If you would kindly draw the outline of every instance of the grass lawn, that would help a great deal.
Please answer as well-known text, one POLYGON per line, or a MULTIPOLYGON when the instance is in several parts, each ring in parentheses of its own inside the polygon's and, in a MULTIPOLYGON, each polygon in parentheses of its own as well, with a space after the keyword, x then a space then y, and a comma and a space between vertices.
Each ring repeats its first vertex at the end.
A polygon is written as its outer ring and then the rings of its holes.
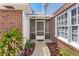
POLYGON ((61 48, 60 51, 60 52, 62 55, 63 56, 79 56, 79 53, 75 52, 73 52, 69 49, 65 48, 61 48))

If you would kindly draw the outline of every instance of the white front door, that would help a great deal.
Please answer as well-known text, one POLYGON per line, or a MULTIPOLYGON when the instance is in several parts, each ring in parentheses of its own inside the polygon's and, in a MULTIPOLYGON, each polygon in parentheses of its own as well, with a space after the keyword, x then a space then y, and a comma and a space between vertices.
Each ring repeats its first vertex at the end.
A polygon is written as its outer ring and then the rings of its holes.
POLYGON ((36 40, 44 40, 45 38, 45 20, 36 20, 35 28, 36 34, 36 40))

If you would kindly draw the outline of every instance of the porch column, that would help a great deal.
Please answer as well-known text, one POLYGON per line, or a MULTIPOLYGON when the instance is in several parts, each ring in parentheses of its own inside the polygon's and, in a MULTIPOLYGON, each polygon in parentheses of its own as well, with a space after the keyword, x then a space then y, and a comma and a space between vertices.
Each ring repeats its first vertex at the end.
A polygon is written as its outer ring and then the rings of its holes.
POLYGON ((23 11, 23 15, 22 26, 23 37, 24 45, 25 45, 26 40, 29 40, 30 36, 30 21, 28 16, 25 11, 24 13, 23 11))

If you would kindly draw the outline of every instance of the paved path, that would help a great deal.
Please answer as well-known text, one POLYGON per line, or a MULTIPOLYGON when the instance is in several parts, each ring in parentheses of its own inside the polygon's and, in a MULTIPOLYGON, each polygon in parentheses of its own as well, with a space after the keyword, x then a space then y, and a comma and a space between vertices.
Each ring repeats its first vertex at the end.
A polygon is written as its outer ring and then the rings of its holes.
POLYGON ((48 47, 47 46, 45 42, 39 42, 35 43, 35 49, 32 55, 33 56, 50 56, 50 52, 48 47))

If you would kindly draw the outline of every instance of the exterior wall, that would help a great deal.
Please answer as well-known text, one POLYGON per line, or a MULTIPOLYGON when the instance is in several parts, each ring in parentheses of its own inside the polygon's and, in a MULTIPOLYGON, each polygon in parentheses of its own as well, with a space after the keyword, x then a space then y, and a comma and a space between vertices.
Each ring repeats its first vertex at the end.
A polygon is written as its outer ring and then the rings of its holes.
POLYGON ((78 45, 79 45, 78 43, 79 41, 77 42, 73 42, 72 39, 72 31, 71 18, 71 10, 75 8, 78 8, 79 4, 77 4, 75 5, 62 13, 59 15, 55 17, 55 31, 56 29, 55 33, 55 37, 56 37, 62 40, 63 41, 67 42, 68 43, 69 43, 77 48, 79 47, 78 45), (68 14, 68 20, 67 18, 68 22, 68 38, 66 39, 60 36, 61 37, 57 36, 57 17, 62 15, 63 13, 67 12, 68 14))
POLYGON ((50 25, 51 27, 50 23, 50 19, 45 19, 45 39, 51 39, 50 34, 51 36, 51 30, 50 27, 51 29, 50 25))
MULTIPOLYGON (((79 53, 79 49, 77 48, 79 48, 79 44, 73 43, 71 40, 71 32, 70 34, 71 28, 71 24, 70 26, 71 22, 71 10, 77 7, 79 7, 79 4, 72 4, 68 3, 70 4, 65 4, 61 9, 54 13, 54 17, 51 18, 51 20, 54 21, 54 25, 52 21, 52 24, 53 26, 52 27, 52 33, 54 34, 54 38, 52 38, 52 42, 56 42, 57 43, 59 47, 63 48, 67 48, 71 50, 72 52, 76 52, 79 53), (68 20, 70 24, 67 25, 69 25, 68 28, 69 26, 68 34, 69 32, 68 37, 69 35, 68 39, 69 40, 67 40, 62 37, 58 37, 57 34, 57 26, 56 21, 57 23, 56 17, 58 17, 58 16, 63 14, 63 13, 67 12, 68 12, 68 20), (54 26, 55 26, 55 27, 54 28, 54 26)), ((78 30, 78 32, 79 32, 79 31, 78 30)), ((53 35, 52 34, 52 36, 53 36, 53 35)))
MULTIPOLYGON (((64 5, 64 7, 61 8, 58 12, 56 12, 56 14, 54 14, 54 17, 51 18, 51 20, 55 22, 55 24, 53 24, 53 22, 51 23, 56 26, 55 27, 54 26, 51 27, 54 28, 54 29, 52 29, 52 32, 54 32, 55 31, 55 33, 54 33, 54 39, 52 39, 53 40, 53 42, 56 42, 58 44, 58 47, 61 47, 61 48, 67 48, 70 49, 72 52, 76 52, 79 53, 79 49, 78 48, 79 48, 79 44, 78 44, 79 42, 78 43, 72 42, 72 39, 71 39, 72 36, 71 36, 71 32, 72 30, 71 30, 71 11, 72 9, 77 8, 79 7, 79 4, 66 4, 69 5, 70 7, 67 7, 67 6, 64 5), (68 12, 68 21, 69 22, 68 25, 69 25, 68 28, 69 28, 68 31, 69 34, 68 34, 68 39, 66 39, 62 37, 59 37, 57 36, 57 19, 56 19, 58 16, 61 16, 63 13, 68 12), (64 10, 62 8, 64 8, 65 9, 66 6, 66 10, 64 10), (62 12, 60 11, 62 9, 62 12), (55 29, 55 30, 54 29, 55 29)), ((79 33, 79 31, 78 32, 79 33)), ((79 41, 79 40, 78 41, 79 41)))
MULTIPOLYGON (((0 32, 4 34, 4 33, 9 31, 10 29, 16 27, 14 28, 18 28, 21 32, 22 30, 22 11, 20 10, 4 10, 0 9, 0 32)), ((0 33, 0 40, 2 36, 0 33)))
POLYGON ((75 52, 79 54, 79 49, 74 47, 71 45, 70 45, 63 41, 56 38, 53 39, 57 40, 57 46, 60 48, 64 48, 68 49, 72 52, 75 53, 75 52))
POLYGON ((2 37, 2 33, 3 35, 6 31, 7 32, 12 28, 17 28, 22 32, 24 40, 24 45, 26 41, 26 39, 29 39, 30 35, 29 37, 30 33, 29 35, 30 31, 29 33, 30 29, 29 25, 30 27, 29 21, 29 17, 25 14, 27 13, 20 11, 22 10, 2 10, 1 8, 0 13, 0 34, 1 32, 0 36, 0 40, 2 37))
POLYGON ((51 19, 51 36, 52 42, 55 42, 54 38, 55 36, 55 18, 53 16, 51 19))

